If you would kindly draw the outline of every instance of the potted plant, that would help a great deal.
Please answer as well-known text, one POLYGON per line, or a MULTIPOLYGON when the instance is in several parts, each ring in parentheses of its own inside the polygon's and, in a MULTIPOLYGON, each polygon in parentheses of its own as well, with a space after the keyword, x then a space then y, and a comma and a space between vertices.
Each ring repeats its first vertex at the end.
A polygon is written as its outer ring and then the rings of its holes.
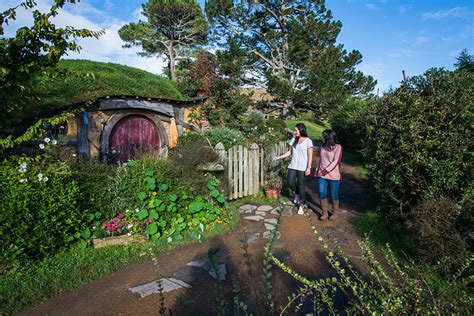
POLYGON ((263 187, 266 197, 277 199, 280 195, 282 187, 281 168, 281 161, 273 161, 271 157, 266 157, 264 167, 264 180, 263 187))

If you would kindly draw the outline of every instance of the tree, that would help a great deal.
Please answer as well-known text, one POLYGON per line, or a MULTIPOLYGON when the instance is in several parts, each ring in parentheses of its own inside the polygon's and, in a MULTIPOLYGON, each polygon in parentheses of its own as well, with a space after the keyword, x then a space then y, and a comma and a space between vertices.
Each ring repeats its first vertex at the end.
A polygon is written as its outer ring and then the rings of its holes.
POLYGON ((281 103, 284 118, 294 117, 294 107, 309 107, 313 109, 320 109, 326 105, 334 103, 334 99, 340 102, 349 94, 362 94, 372 90, 376 83, 371 76, 366 77, 354 68, 361 60, 362 56, 358 51, 346 52, 342 45, 336 45, 336 40, 342 26, 341 21, 334 21, 330 10, 326 8, 323 0, 256 0, 252 1, 210 0, 206 5, 206 12, 216 32, 236 41, 253 58, 249 58, 247 66, 253 78, 260 79, 281 103), (322 77, 330 83, 331 89, 327 91, 319 84, 322 77))
POLYGON ((171 80, 176 81, 176 61, 186 54, 186 50, 195 48, 195 47, 206 43, 207 39, 208 26, 200 6, 195 0, 148 0, 147 3, 142 5, 142 14, 146 17, 147 21, 140 21, 137 23, 131 23, 124 26, 118 31, 120 36, 127 44, 123 46, 129 48, 133 46, 141 47, 143 51, 139 53, 142 56, 165 56, 168 62, 168 75, 171 80))
MULTIPOLYGON (((67 3, 75 3, 77 0, 55 0, 53 6, 45 14, 36 9, 32 12, 34 24, 30 27, 25 26, 18 29, 13 37, 4 37, 4 29, 8 24, 10 20, 15 20, 18 9, 22 8, 27 10, 35 8, 36 4, 33 0, 26 0, 18 5, 0 13, 0 135, 4 135, 6 126, 14 126, 19 120, 18 114, 24 105, 31 102, 35 102, 37 98, 29 93, 34 83, 34 78, 41 74, 53 76, 59 73, 56 66, 61 57, 69 51, 79 52, 81 48, 77 42, 78 38, 94 37, 98 38, 103 32, 96 32, 86 29, 77 29, 70 26, 60 28, 51 23, 50 19, 58 15, 59 10, 67 3)), ((0 148, 6 146, 5 143, 1 143, 0 148)))
POLYGON ((469 54, 467 50, 468 49, 463 49, 458 57, 456 58, 457 62, 454 64, 458 70, 463 70, 474 71, 474 56, 469 54))

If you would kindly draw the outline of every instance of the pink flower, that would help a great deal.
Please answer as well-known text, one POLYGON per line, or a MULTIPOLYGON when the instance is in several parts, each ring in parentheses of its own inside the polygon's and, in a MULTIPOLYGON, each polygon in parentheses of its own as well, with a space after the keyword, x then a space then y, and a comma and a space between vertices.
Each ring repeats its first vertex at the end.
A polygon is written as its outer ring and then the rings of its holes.
POLYGON ((124 218, 124 214, 121 214, 116 217, 116 218, 120 219, 124 218))
POLYGON ((155 221, 155 218, 150 219, 153 221, 155 221))
POLYGON ((116 227, 115 229, 115 226, 109 224, 107 228, 107 230, 111 231, 111 232, 115 231, 116 227))
POLYGON ((133 225, 135 225, 135 222, 130 223, 133 225))
POLYGON ((107 226, 107 222, 103 222, 102 224, 102 228, 103 227, 107 226))
POLYGON ((150 223, 150 221, 148 219, 146 222, 146 225, 149 225, 150 223))
POLYGON ((121 228, 122 226, 121 222, 120 224, 119 222, 117 225, 118 228, 121 228))
POLYGON ((127 225, 127 221, 122 222, 125 224, 123 225, 127 225))

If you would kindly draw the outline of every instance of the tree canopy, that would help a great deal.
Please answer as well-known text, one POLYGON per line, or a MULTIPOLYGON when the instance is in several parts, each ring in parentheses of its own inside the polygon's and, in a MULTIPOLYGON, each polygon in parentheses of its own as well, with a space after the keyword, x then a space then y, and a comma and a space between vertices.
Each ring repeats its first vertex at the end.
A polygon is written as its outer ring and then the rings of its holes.
POLYGON ((295 107, 305 107, 320 111, 329 107, 351 94, 357 95, 369 93, 375 87, 375 82, 371 76, 366 77, 354 67, 362 61, 362 55, 357 51, 347 52, 342 44, 336 43, 343 24, 333 19, 331 11, 327 9, 323 0, 258 0, 252 1, 210 0, 206 5, 206 12, 216 34, 235 42, 247 55, 245 70, 247 75, 262 82, 267 88, 281 103, 286 118, 293 116, 295 107))
POLYGON ((129 47, 136 46, 142 49, 141 56, 163 56, 167 59, 168 63, 167 71, 170 79, 176 81, 176 61, 186 54, 187 50, 194 48, 199 45, 206 43, 207 39, 208 25, 200 6, 195 0, 148 0, 142 7, 142 13, 146 20, 128 24, 122 27, 119 31, 120 37, 127 43, 124 47, 129 47))
POLYGON ((16 113, 21 113, 20 109, 38 99, 31 93, 33 78, 39 74, 57 75, 56 66, 61 57, 68 51, 74 51, 79 52, 81 48, 77 42, 77 38, 93 37, 98 38, 102 33, 86 29, 77 29, 69 26, 62 28, 56 26, 49 20, 58 15, 60 9, 67 3, 75 3, 75 0, 55 0, 53 6, 45 13, 38 10, 33 10, 33 25, 21 27, 17 29, 15 36, 11 37, 4 37, 4 30, 10 20, 14 20, 18 9, 32 10, 37 5, 33 0, 27 0, 22 2, 17 6, 0 13, 0 135, 6 123, 13 124, 18 120, 16 113))

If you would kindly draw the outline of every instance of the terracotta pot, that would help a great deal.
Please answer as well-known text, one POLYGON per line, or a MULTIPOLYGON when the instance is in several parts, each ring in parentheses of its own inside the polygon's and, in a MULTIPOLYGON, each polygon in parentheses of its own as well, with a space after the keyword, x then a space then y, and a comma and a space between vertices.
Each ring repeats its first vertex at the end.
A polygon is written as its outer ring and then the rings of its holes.
POLYGON ((274 199, 278 199, 280 194, 280 191, 277 189, 266 188, 265 190, 264 188, 265 195, 266 197, 274 199))

